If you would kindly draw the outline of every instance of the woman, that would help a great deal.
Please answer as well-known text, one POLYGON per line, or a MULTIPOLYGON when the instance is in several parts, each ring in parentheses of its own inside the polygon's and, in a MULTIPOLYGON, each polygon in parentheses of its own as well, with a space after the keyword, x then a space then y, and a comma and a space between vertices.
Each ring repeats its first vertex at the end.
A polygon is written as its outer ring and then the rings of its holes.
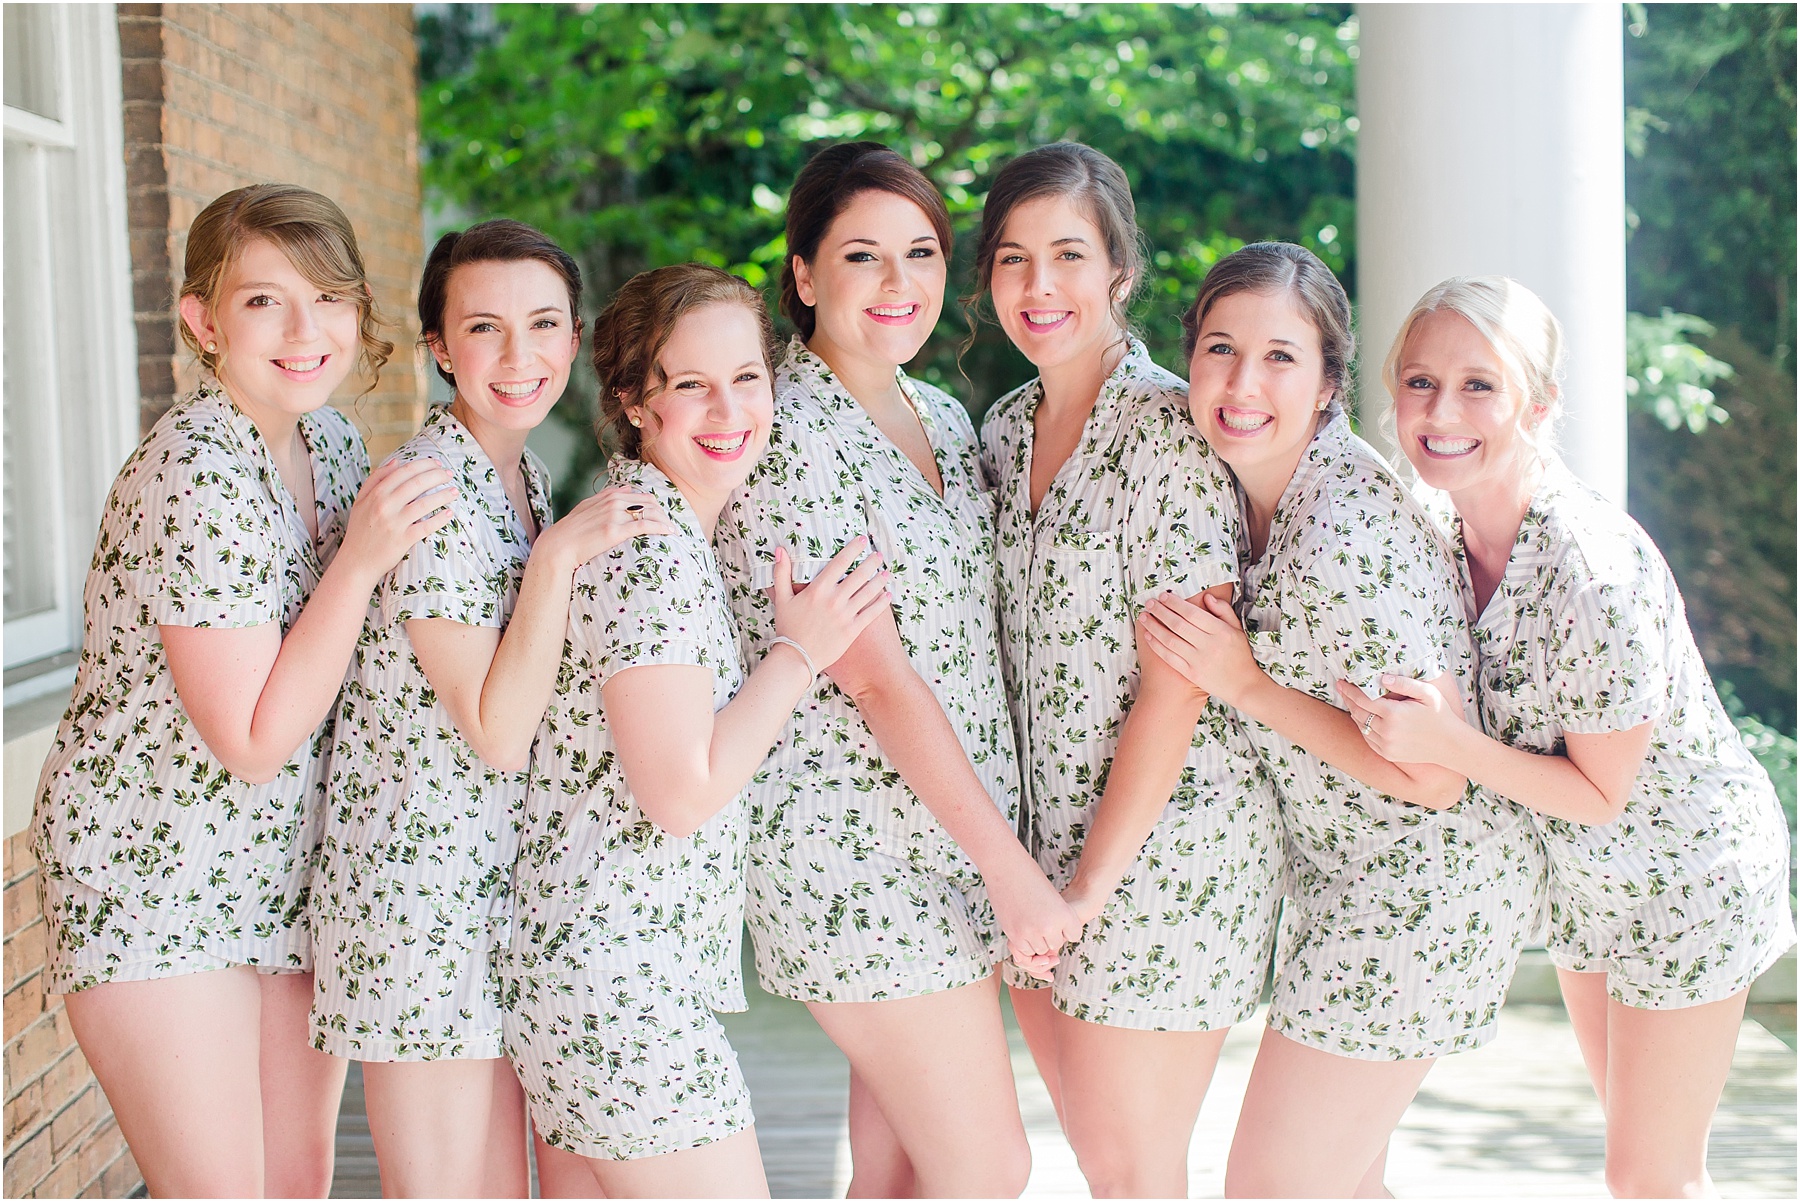
POLYGON ((326 402, 355 367, 373 379, 389 354, 350 223, 331 200, 296 185, 264 184, 234 190, 209 203, 190 227, 180 300, 181 334, 205 373, 199 386, 158 421, 114 481, 85 589, 85 637, 73 697, 41 776, 32 833, 51 938, 47 989, 64 994, 70 1020, 153 1196, 325 1196, 344 1064, 307 1047, 306 1012, 313 985, 305 910, 319 834, 331 713, 376 583, 414 542, 449 522, 452 476, 432 460, 387 465, 370 476, 359 436, 326 402))
POLYGON ((992 514, 967 413, 947 395, 908 379, 900 369, 924 346, 941 308, 951 231, 942 198, 915 167, 886 147, 864 141, 825 149, 800 171, 789 198, 781 308, 799 329, 777 381, 777 414, 767 455, 721 519, 718 546, 746 644, 760 651, 771 644, 771 554, 786 548, 802 580, 847 539, 866 535, 895 575, 895 617, 874 622, 786 728, 752 799, 748 916, 763 988, 804 1002, 851 1063, 852 1196, 1017 1194, 1030 1166, 1001 1020, 994 967, 1006 950, 1044 971, 1080 925, 1018 841, 1013 826, 1018 794, 1015 745, 1001 679, 995 623, 992 514))
POLYGON ((1712 1196, 1705 1158, 1709 1126, 1727 1075, 1750 984, 1794 942, 1787 869, 1789 835, 1770 781, 1726 717, 1692 638, 1673 575, 1639 525, 1572 476, 1550 447, 1559 407, 1560 325, 1537 296, 1510 278, 1453 278, 1427 291, 1403 324, 1383 368, 1402 449, 1426 483, 1449 494, 1457 568, 1478 658, 1479 726, 1398 677, 1378 682, 1386 697, 1343 686, 1372 750, 1387 757, 1439 764, 1530 810, 1550 855, 1550 953, 1586 1063, 1607 1119, 1606 1181, 1618 1197, 1712 1196))
POLYGON ((1229 601, 1236 576, 1236 499, 1221 463, 1193 431, 1182 381, 1153 364, 1143 344, 1127 333, 1126 304, 1145 273, 1128 182, 1116 163, 1089 147, 1063 142, 1021 154, 998 173, 985 205, 977 270, 1003 330, 1042 374, 994 404, 982 427, 984 458, 998 498, 999 592, 1008 686, 1022 743, 1029 846, 1087 928, 1062 954, 1050 986, 1010 970, 1013 1005, 1095 1196, 1185 1196, 1192 1131, 1225 1035, 1254 1011, 1267 975, 1280 889, 1281 848, 1273 791, 1235 717, 1154 656, 1134 654, 1134 620, 1142 605, 1164 589, 1229 601))
POLYGON ((1168 594, 1149 607, 1143 634, 1202 689, 1238 710, 1275 781, 1288 846, 1289 880, 1272 1002, 1227 1166, 1226 1192, 1236 1197, 1381 1195, 1386 1141, 1437 1056, 1478 1046, 1491 1037, 1522 940, 1537 919, 1543 872, 1542 851, 1524 813, 1438 766, 1391 762, 1369 751, 1349 713, 1333 702, 1338 679, 1366 685, 1382 675, 1415 679, 1458 709, 1469 696, 1470 648, 1447 552, 1428 518, 1371 448, 1351 433, 1340 403, 1352 347, 1349 303, 1335 277, 1308 250, 1287 244, 1261 242, 1227 256, 1209 273, 1183 324, 1190 353, 1190 405, 1196 424, 1238 480, 1244 516, 1241 616, 1210 597, 1201 608, 1168 594))
MULTIPOLYGON (((574 572, 584 562, 637 534, 671 532, 650 496, 611 488, 552 524, 548 473, 524 442, 562 395, 580 339, 580 276, 575 261, 538 230, 502 219, 444 234, 428 259, 418 293, 422 339, 455 394, 393 458, 399 464, 432 459, 452 471, 458 490, 451 523, 414 547, 382 582, 337 715, 322 851, 312 895, 316 974, 311 1026, 315 1048, 362 1062, 367 1111, 387 1196, 527 1196, 523 1094, 501 1050, 501 1017, 489 959, 507 940, 512 865, 517 853, 530 747, 555 683, 574 572)), ((555 1189, 555 1152, 540 1147, 540 1175, 555 1189)))
POLYGON ((577 571, 564 654, 528 794, 506 978, 505 1037, 539 1130, 553 1146, 581 1155, 608 1196, 767 1196, 746 1089, 724 1031, 710 1011, 744 1009, 738 938, 741 929, 744 814, 737 800, 820 668, 835 662, 860 632, 885 612, 886 574, 858 539, 837 552, 803 593, 794 592, 788 559, 775 559, 777 637, 746 678, 710 539, 721 510, 763 452, 772 414, 771 329, 760 295, 743 281, 711 267, 688 263, 630 279, 595 324, 593 358, 604 420, 621 435, 612 481, 655 497, 675 529, 667 538, 642 537, 577 571))

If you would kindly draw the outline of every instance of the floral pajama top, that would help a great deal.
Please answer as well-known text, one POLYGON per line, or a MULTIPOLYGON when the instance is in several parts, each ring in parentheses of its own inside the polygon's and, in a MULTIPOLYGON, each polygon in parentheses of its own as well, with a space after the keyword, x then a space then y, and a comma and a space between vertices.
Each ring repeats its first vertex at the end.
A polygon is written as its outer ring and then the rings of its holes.
MULTIPOLYGON (((1622 1000, 1653 1006, 1695 1004, 1736 993, 1794 941, 1787 891, 1789 833, 1768 775, 1746 748, 1720 702, 1693 639, 1672 572, 1642 528, 1552 459, 1521 524, 1502 582, 1474 624, 1482 727, 1503 743, 1540 754, 1562 753, 1566 735, 1621 731, 1654 722, 1651 744, 1624 811, 1608 825, 1590 825, 1534 814, 1551 860, 1551 951, 1563 961, 1623 955, 1648 961, 1622 1000), (1729 911, 1744 911, 1741 929, 1714 929, 1703 947, 1656 946, 1729 911)), ((1476 612, 1459 523, 1452 523, 1465 605, 1476 612)))
POLYGON ((611 978, 623 961, 645 990, 673 981, 717 1011, 745 1008, 739 955, 743 908, 744 815, 741 801, 730 803, 687 839, 662 832, 637 806, 628 788, 601 705, 603 684, 622 669, 653 664, 698 665, 712 672, 715 712, 734 696, 745 679, 724 582, 694 513, 675 486, 650 464, 615 457, 609 482, 654 495, 678 531, 672 536, 641 536, 586 564, 576 572, 568 635, 557 685, 535 751, 526 805, 523 843, 514 874, 514 920, 505 969, 510 1007, 532 1014, 566 989, 558 983, 589 975, 611 978))
MULTIPOLYGON (((1075 872, 1139 678, 1134 622, 1148 600, 1167 589, 1185 597, 1237 579, 1237 503, 1229 474, 1191 426, 1183 381, 1156 366, 1136 339, 1102 388, 1076 449, 1054 477, 1034 517, 1029 500, 1034 414, 1043 392, 1037 380, 997 401, 983 425, 984 458, 998 495, 999 597, 1007 679, 1023 756, 1027 843, 1054 885, 1065 887, 1075 872)), ((1267 972, 1283 855, 1273 792, 1233 710, 1212 702, 1202 715, 1170 805, 1113 902, 1059 967, 1054 987, 1060 1008, 1096 1022, 1163 1029, 1230 1024, 1254 1006, 1267 972)))
MULTIPOLYGON (((451 472, 457 492, 454 521, 416 544, 378 586, 339 705, 321 857, 313 888, 314 913, 330 923, 334 949, 318 948, 324 962, 342 941, 359 965, 333 970, 360 979, 321 993, 313 1021, 320 1034, 359 1030, 384 1046, 425 1042, 425 1031, 405 1016, 423 1001, 404 983, 413 971, 448 980, 463 962, 480 960, 474 972, 485 975, 488 946, 506 938, 511 874, 523 809, 527 773, 496 770, 481 760, 463 737, 416 660, 405 624, 412 619, 441 618, 471 626, 503 628, 516 602, 532 541, 484 450, 447 407, 433 408, 420 431, 393 456, 401 462, 434 459, 451 472)), ((523 468, 533 520, 540 530, 552 521, 549 477, 541 461, 527 450, 523 468)), ((439 1036, 456 1015, 432 1015, 439 1036)), ((487 1040, 497 1048, 497 1010, 487 1040)))
MULTIPOLYGON (((715 540, 749 655, 765 654, 775 634, 771 601, 774 549, 789 548, 797 581, 809 580, 849 539, 866 534, 890 573, 894 615, 908 658, 941 704, 980 781, 1009 823, 1016 821, 1019 791, 1015 744, 998 651, 992 504, 985 488, 972 424, 960 404, 939 390, 899 376, 931 445, 945 491, 942 498, 878 428, 829 368, 796 337, 775 380, 776 413, 767 452, 721 516, 715 540)), ((786 862, 801 854, 798 840, 827 839, 860 858, 867 850, 897 859, 968 891, 981 889, 973 863, 882 757, 869 728, 848 696, 821 676, 753 783, 750 798, 751 859, 786 862)), ((752 930, 760 915, 795 932, 829 916, 790 912, 806 900, 763 905, 752 891, 752 930)), ((846 1000, 846 996, 822 985, 806 994, 812 1001, 846 1000)))
MULTIPOLYGON (((1265 555, 1246 567, 1240 612, 1256 659, 1273 680, 1343 708, 1333 686, 1340 677, 1374 694, 1384 673, 1429 680, 1451 673, 1468 709, 1473 705, 1473 656, 1447 549, 1424 509, 1402 488, 1378 454, 1350 431, 1347 418, 1338 413, 1315 435, 1278 505, 1265 555)), ((1261 724, 1245 723, 1274 775, 1288 832, 1294 885, 1304 895, 1330 894, 1349 909, 1382 902, 1416 902, 1499 882, 1516 855, 1532 857, 1529 822, 1520 808, 1475 790, 1451 811, 1435 812, 1395 800, 1358 784, 1261 724)))
MULTIPOLYGON (((52 969, 79 958, 84 972, 73 987, 113 978, 93 957, 107 939, 108 907, 119 908, 173 946, 204 951, 227 962, 302 969, 310 964, 304 915, 317 846, 331 722, 322 723, 269 784, 255 785, 232 776, 208 750, 176 694, 157 626, 248 627, 293 623, 342 541, 351 504, 369 469, 360 439, 347 419, 328 407, 306 414, 298 422, 312 465, 318 537, 311 537, 253 422, 209 378, 159 420, 121 470, 108 496, 84 592, 85 632, 74 692, 39 780, 32 846, 49 882, 79 882, 105 899, 78 922, 52 905, 52 969)), ((113 969, 129 962, 144 949, 108 948, 104 956, 113 969)))

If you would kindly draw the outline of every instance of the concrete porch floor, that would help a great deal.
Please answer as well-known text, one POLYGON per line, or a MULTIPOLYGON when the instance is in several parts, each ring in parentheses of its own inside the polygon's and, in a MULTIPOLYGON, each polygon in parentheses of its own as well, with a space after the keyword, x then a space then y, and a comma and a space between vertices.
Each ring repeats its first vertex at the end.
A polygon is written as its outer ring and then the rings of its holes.
MULTIPOLYGON (((1397 1197, 1606 1197, 1602 1176, 1603 1128, 1571 1029, 1559 1005, 1513 1003, 1505 1008, 1499 1037, 1480 1051, 1447 1058, 1434 1068, 1392 1143, 1387 1183, 1397 1197)), ((725 1019, 755 1099, 760 1143, 775 1197, 841 1197, 850 1176, 845 1121, 846 1066, 803 1007, 750 987, 751 1010, 725 1019)), ((1796 1196, 1795 1053, 1772 1029, 1792 1040, 1793 1008, 1760 1006, 1742 1028, 1732 1073, 1714 1127, 1709 1166, 1722 1195, 1730 1199, 1796 1196)), ((1196 1197, 1220 1196, 1226 1151, 1261 1031, 1260 1016, 1231 1034, 1197 1127, 1190 1159, 1190 1194, 1196 1197)), ((1013 1058, 1034 1161, 1027 1198, 1086 1197, 1087 1189, 1022 1042, 1013 1028, 1013 1058)), ((339 1125, 337 1178, 333 1198, 378 1197, 379 1183, 361 1100, 360 1078, 353 1066, 339 1125)))

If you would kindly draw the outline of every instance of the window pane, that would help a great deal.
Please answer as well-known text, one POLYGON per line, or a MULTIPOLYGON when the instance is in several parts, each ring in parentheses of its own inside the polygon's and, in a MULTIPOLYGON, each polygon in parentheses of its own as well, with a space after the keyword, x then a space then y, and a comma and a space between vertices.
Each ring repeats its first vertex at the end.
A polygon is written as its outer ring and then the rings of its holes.
POLYGON ((57 58, 56 47, 57 5, 8 3, 4 7, 4 104, 59 121, 63 116, 56 69, 57 58))
POLYGON ((4 340, 4 618, 7 623, 57 606, 56 536, 60 525, 57 490, 54 359, 49 352, 49 299, 43 295, 50 230, 42 228, 41 180, 46 153, 8 140, 4 149, 4 286, 7 303, 4 340))

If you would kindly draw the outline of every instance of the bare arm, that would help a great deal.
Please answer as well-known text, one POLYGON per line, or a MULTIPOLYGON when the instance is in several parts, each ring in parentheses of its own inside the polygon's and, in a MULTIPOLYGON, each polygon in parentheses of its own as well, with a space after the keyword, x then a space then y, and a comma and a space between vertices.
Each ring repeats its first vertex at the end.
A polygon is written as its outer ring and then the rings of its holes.
MULTIPOLYGON (((1077 869, 1064 894, 1083 923, 1092 921, 1106 905, 1161 816, 1179 780, 1196 726, 1209 696, 1149 649, 1141 621, 1138 627, 1140 690, 1125 720, 1103 793, 1083 844, 1077 869)), ((1234 586, 1226 584, 1205 591, 1228 602, 1234 586)))
POLYGON ((449 483, 450 474, 433 460, 385 464, 370 475, 354 504, 343 543, 285 638, 277 622, 239 629, 158 625, 177 695, 212 755, 233 775, 257 785, 273 780, 302 744, 312 736, 334 705, 365 618, 372 589, 412 543, 449 522, 448 494, 425 495, 449 483))
POLYGON ((1064 943, 1079 936, 1081 925, 1070 907, 1057 894, 982 786, 937 698, 909 661, 890 611, 873 623, 826 673, 852 699, 884 755, 924 805, 975 864, 985 880, 1000 924, 1023 966, 1047 970, 1064 943))
POLYGON ((1500 795, 1545 815, 1590 825, 1609 824, 1623 812, 1649 747, 1654 723, 1645 723, 1623 731, 1565 735, 1566 755, 1542 755, 1505 745, 1466 723, 1459 709, 1407 678, 1383 676, 1384 698, 1371 698, 1347 682, 1339 682, 1338 691, 1351 706, 1357 721, 1366 724, 1368 746, 1379 755, 1418 756, 1461 774, 1500 795))
MULTIPOLYGON (((738 796, 767 754, 814 679, 803 654, 787 644, 776 644, 755 668, 736 696, 715 714, 711 669, 689 664, 644 665, 621 670, 602 685, 602 702, 628 786, 641 811, 674 837, 688 837, 738 796)), ((875 555, 839 579, 863 548, 859 538, 834 558, 811 588, 795 595, 787 556, 776 553, 776 624, 779 632, 801 644, 815 663, 834 661, 859 633, 889 612, 885 588, 887 577, 875 555)))
MULTIPOLYGON (((1321 760, 1370 788, 1407 802, 1433 809, 1448 809, 1462 800, 1467 779, 1435 763, 1396 763, 1376 754, 1364 741, 1351 714, 1309 694, 1280 685, 1257 666, 1240 622, 1229 605, 1209 598, 1203 607, 1167 594, 1147 608, 1146 632, 1152 650, 1212 695, 1272 729, 1321 760)), ((1448 704, 1459 707, 1454 678, 1446 674, 1427 683, 1444 695, 1448 704)))
POLYGON ((651 496, 611 487, 587 499, 540 534, 528 560, 513 613, 505 628, 474 626, 448 618, 417 618, 405 623, 419 666, 469 746, 487 763, 505 772, 522 769, 555 685, 567 625, 573 574, 585 562, 640 534, 670 534, 673 529, 651 496), (644 507, 644 518, 636 519, 625 508, 633 503, 644 507))

